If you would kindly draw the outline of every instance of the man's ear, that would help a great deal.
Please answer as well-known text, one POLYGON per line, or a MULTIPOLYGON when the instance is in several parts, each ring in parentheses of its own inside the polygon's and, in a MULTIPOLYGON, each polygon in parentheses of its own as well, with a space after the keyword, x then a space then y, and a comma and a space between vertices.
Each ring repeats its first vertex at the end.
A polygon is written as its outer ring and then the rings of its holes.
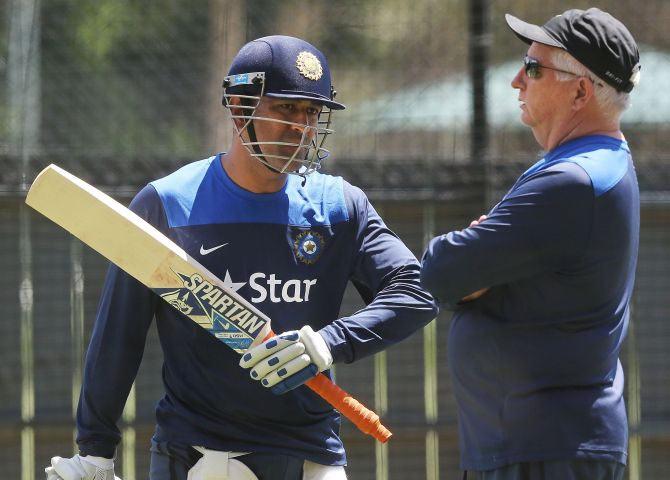
POLYGON ((595 86, 593 81, 586 77, 579 77, 573 101, 573 110, 581 110, 586 106, 593 96, 595 92, 594 91, 595 86))

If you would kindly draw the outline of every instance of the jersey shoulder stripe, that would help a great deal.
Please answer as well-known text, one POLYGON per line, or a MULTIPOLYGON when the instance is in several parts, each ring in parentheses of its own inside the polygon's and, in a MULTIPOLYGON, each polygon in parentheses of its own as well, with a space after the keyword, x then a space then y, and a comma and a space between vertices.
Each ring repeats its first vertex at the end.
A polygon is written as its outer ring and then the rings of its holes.
POLYGON ((579 166, 586 171, 591 180, 594 190, 595 196, 599 197, 611 190, 626 174, 628 170, 630 157, 628 152, 622 149, 617 150, 603 149, 598 149, 585 154, 570 158, 566 160, 579 166))
POLYGON ((599 135, 594 135, 577 139, 560 146, 551 152, 543 159, 530 169, 524 175, 556 166, 561 163, 566 162, 579 166, 589 176, 595 197, 599 197, 611 190, 626 174, 629 170, 631 159, 630 151, 626 142, 610 137, 599 135))
POLYGON ((173 228, 195 225, 237 223, 258 223, 288 225, 301 227, 326 226, 348 221, 349 216, 346 204, 342 178, 316 173, 310 175, 303 187, 301 178, 290 174, 285 185, 279 192, 264 194, 252 193, 236 185, 227 175, 221 164, 219 155, 186 165, 168 176, 150 183, 157 191, 165 211, 169 226, 173 228))

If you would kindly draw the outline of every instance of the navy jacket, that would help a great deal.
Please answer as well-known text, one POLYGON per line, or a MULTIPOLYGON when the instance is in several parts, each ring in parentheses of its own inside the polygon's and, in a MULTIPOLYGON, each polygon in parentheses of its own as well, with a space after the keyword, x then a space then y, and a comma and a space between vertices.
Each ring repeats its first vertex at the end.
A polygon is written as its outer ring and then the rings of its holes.
POLYGON ((626 332, 639 243, 639 192, 634 168, 627 143, 610 137, 589 135, 558 146, 524 174, 481 224, 432 239, 423 258, 421 282, 441 303, 455 310, 448 340, 448 361, 459 411, 459 429, 462 467, 473 470, 486 470, 517 462, 575 458, 607 459, 626 463, 627 422, 623 396, 623 373, 618 357, 626 332), (461 298, 487 286, 491 289, 478 300, 461 304, 461 298))
MULTIPOLYGON (((279 333, 309 324, 323 335, 336 362, 348 363, 377 352, 419 330, 436 316, 436 306, 430 295, 420 287, 419 263, 405 245, 387 228, 361 191, 339 178, 313 173, 303 187, 301 178, 290 176, 280 192, 256 195, 239 187, 228 177, 218 156, 187 165, 169 176, 147 185, 133 201, 130 208, 154 225, 271 319, 273 331, 279 333), (368 306, 350 316, 338 316, 346 285, 351 279, 368 306)), ((221 450, 282 453, 324 464, 344 464, 346 460, 339 434, 340 414, 304 385, 278 397, 249 377, 249 371, 238 366, 239 355, 116 267, 110 267, 86 359, 85 372, 77 418, 79 447, 83 454, 111 456, 120 437, 116 424, 139 366, 149 326, 154 315, 164 356, 163 379, 166 394, 158 403, 156 441, 169 441, 221 450)))

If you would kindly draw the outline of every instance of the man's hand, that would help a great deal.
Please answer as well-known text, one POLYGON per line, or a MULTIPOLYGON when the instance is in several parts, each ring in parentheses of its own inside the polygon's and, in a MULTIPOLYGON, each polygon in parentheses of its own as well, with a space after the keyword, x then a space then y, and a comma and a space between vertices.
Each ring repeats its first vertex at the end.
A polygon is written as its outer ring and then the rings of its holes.
POLYGON ((52 457, 50 467, 45 468, 46 480, 121 480, 119 477, 115 476, 114 471, 113 459, 108 459, 103 457, 85 456, 76 455, 71 458, 52 457))
MULTIPOLYGON (((461 299, 460 303, 466 303, 475 300, 479 298, 489 290, 489 286, 485 288, 481 289, 470 294, 466 296, 461 299)), ((477 220, 473 220, 470 224, 468 228, 473 227, 477 225, 487 219, 487 215, 481 215, 477 220)))
POLYGON ((477 220, 473 220, 470 224, 469 227, 472 227, 477 225, 487 219, 487 216, 485 215, 481 215, 477 220))
POLYGON ((253 379, 261 381, 262 385, 272 390, 276 394, 282 394, 299 386, 322 371, 328 369, 334 360, 326 343, 318 332, 314 332, 310 326, 306 325, 299 330, 286 332, 271 339, 247 351, 240 360, 240 367, 245 368, 251 368, 250 375, 253 379))

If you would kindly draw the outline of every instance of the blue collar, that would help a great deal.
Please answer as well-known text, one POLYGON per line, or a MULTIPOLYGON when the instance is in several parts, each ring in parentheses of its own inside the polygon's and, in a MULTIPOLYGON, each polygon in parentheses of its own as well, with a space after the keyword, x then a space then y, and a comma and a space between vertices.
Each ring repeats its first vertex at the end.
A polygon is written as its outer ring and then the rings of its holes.
POLYGON ((553 164, 583 152, 592 151, 594 146, 605 147, 609 147, 617 150, 624 149, 630 153, 628 145, 626 141, 603 135, 587 135, 587 136, 576 138, 559 145, 545 154, 545 156, 522 174, 521 179, 531 174, 544 169, 553 164))

